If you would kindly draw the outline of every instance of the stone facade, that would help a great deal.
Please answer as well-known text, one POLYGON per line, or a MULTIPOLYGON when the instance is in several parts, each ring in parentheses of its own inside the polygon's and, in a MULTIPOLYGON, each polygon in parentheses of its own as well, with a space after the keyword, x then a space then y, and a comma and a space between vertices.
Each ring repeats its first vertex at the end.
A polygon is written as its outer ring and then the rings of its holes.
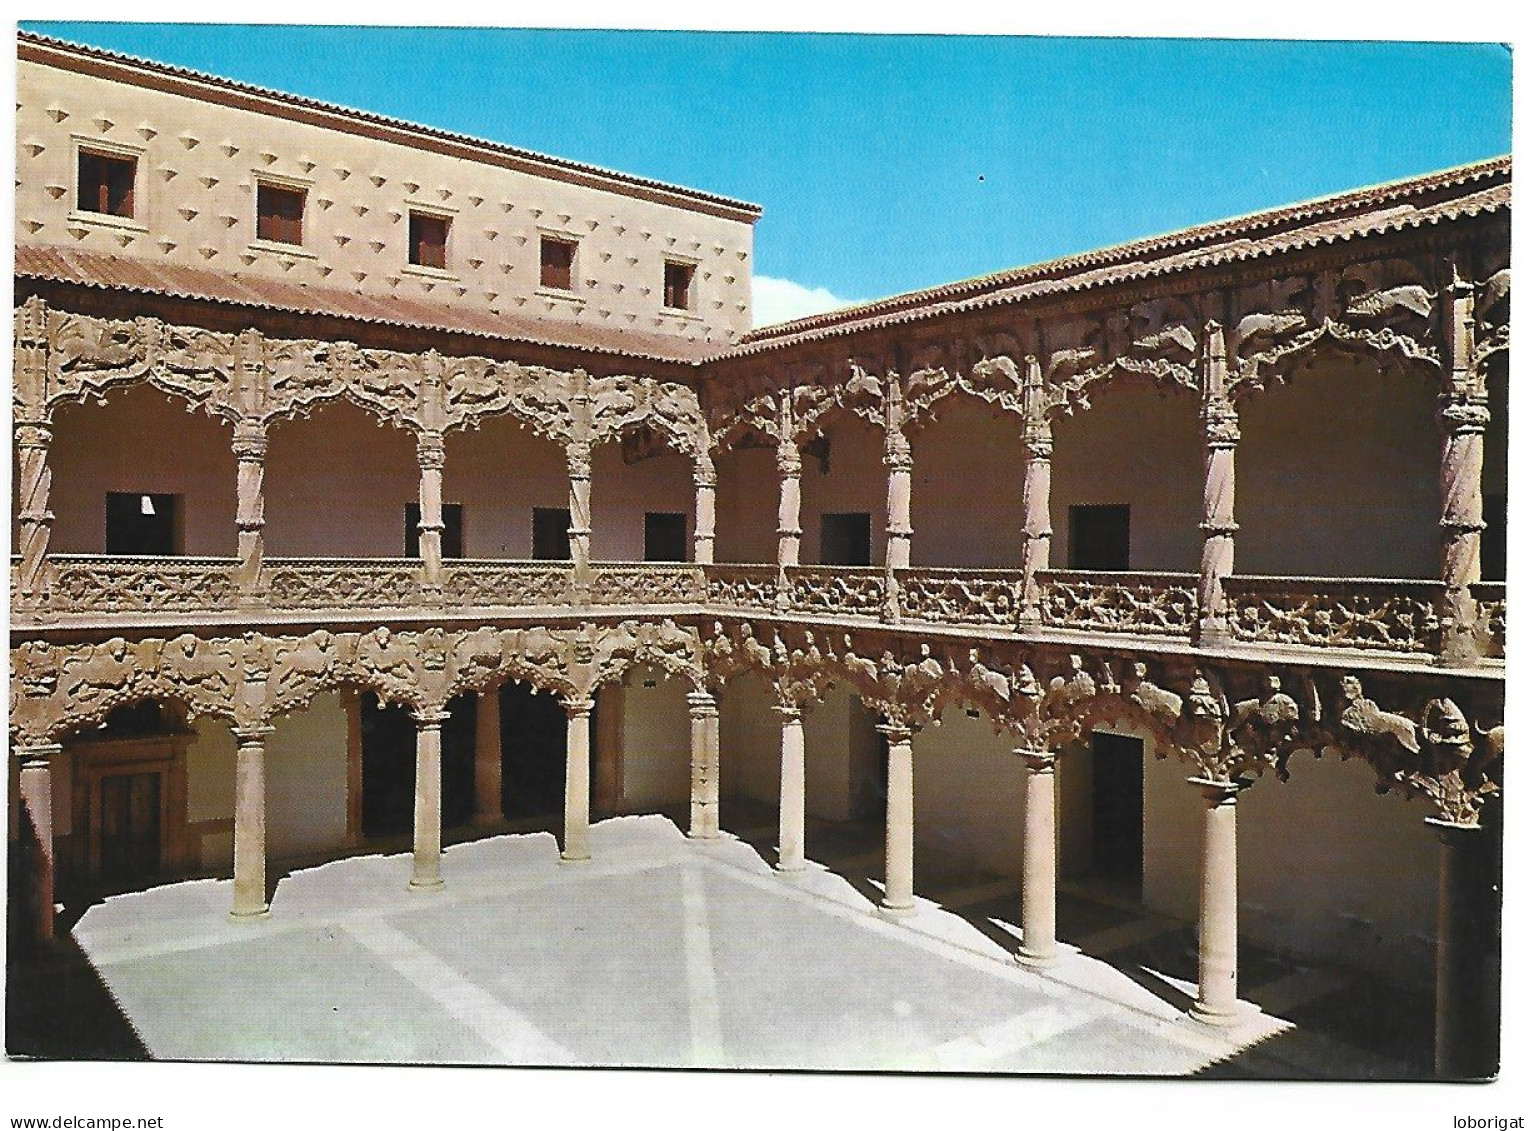
MULTIPOLYGON (((1102 727, 1144 735, 1154 758, 1182 762, 1200 806, 1200 1019, 1221 1024, 1237 1016, 1236 796, 1257 777, 1301 774, 1295 755, 1366 762, 1379 790, 1412 798, 1443 837, 1444 875, 1468 884, 1459 860, 1501 787, 1505 589, 1482 579, 1483 481, 1494 388, 1506 389, 1510 164, 1501 160, 745 334, 751 212, 745 205, 561 167, 545 176, 439 151, 464 144, 233 92, 194 110, 171 86, 203 82, 23 38, 18 240, 40 246, 90 242, 118 253, 275 277, 359 273, 358 290, 384 295, 399 287, 496 311, 496 271, 531 280, 533 234, 555 219, 604 265, 578 307, 522 289, 524 313, 554 322, 607 317, 719 348, 689 363, 603 344, 587 364, 558 365, 509 336, 491 348, 424 331, 416 346, 339 313, 247 321, 208 298, 112 286, 106 301, 59 274, 18 272, 14 405, 17 460, 11 702, 15 779, 45 857, 53 850, 50 768, 71 736, 151 699, 227 726, 235 739, 232 865, 236 916, 266 913, 266 743, 274 725, 327 695, 366 692, 410 710, 418 726, 413 888, 440 886, 442 724, 454 698, 516 680, 557 696, 569 720, 563 856, 588 856, 592 702, 641 671, 670 677, 685 689, 692 834, 714 838, 732 754, 718 710, 745 678, 766 685, 781 733, 780 870, 804 867, 806 715, 835 684, 876 717, 888 754, 886 912, 911 909, 920 733, 956 707, 980 716, 1020 756, 1024 963, 1045 969, 1055 957, 1056 762, 1102 727), (1290 383, 1349 380, 1349 364, 1421 393, 1443 442, 1410 473, 1429 485, 1432 575, 1396 579, 1240 574, 1243 422, 1290 383), (218 423, 230 444, 232 554, 150 559, 52 552, 55 437, 72 414, 146 388, 218 423), (1182 571, 1066 569, 1053 502, 1074 488, 1054 468, 1068 430, 1149 389, 1186 410, 1188 472, 1167 473, 1198 506, 1182 529, 1189 561, 1182 571), (269 436, 343 403, 408 439, 419 519, 417 559, 341 556, 344 530, 303 558, 268 555, 269 436), (450 558, 442 550, 453 437, 507 425, 560 453, 568 514, 568 562, 450 558), (968 410, 1011 432, 1017 480, 972 487, 1016 496, 1016 557, 987 569, 946 565, 917 520, 935 490, 961 511, 967 486, 928 478, 929 461, 956 467, 955 445, 928 441, 968 410), (592 548, 605 493, 651 458, 685 467, 668 505, 688 516, 689 562, 604 561, 592 548), (456 243, 453 254, 485 259, 458 282, 401 273, 391 211, 427 197, 455 207, 459 233, 487 209, 516 254, 456 243), (140 175, 161 176, 141 232, 71 217, 71 144, 141 146, 140 175), (250 246, 250 186, 268 170, 308 184, 352 238, 284 265, 282 253, 250 246), (885 514, 871 566, 814 564, 805 507, 847 463, 885 514), (697 320, 661 317, 643 279, 660 272, 665 244, 699 260, 697 320)), ((1470 1075, 1485 1064, 1461 968, 1476 945, 1472 917, 1438 922, 1441 1068, 1470 1075)), ((1302 492, 1291 503, 1318 520, 1329 504, 1302 492)), ((475 770, 483 790, 499 779, 494 758, 475 770)), ((1307 437, 1291 435, 1289 458, 1303 462, 1307 437)))

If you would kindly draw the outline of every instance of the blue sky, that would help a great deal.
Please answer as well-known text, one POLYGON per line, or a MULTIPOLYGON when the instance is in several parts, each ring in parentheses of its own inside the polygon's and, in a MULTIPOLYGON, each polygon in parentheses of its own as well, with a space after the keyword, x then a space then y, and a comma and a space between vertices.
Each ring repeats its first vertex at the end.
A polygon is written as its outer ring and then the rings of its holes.
POLYGON ((28 22, 28 29, 750 200, 766 207, 756 237, 756 273, 784 282, 780 299, 805 301, 804 291, 824 289, 821 304, 886 295, 1507 152, 1511 149, 1511 54, 1502 45, 1009 37, 296 27, 28 22))

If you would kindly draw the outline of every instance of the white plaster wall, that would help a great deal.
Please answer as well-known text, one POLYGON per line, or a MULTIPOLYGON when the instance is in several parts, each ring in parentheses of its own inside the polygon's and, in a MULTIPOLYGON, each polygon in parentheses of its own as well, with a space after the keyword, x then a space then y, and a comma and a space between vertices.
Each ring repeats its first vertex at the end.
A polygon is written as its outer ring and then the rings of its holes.
POLYGON ((921 431, 913 441, 912 526, 912 564, 916 566, 948 566, 972 568, 1018 568, 1021 559, 1022 493, 1025 464, 1019 419, 969 397, 953 397, 942 403, 938 421, 921 431))
POLYGON ((569 481, 563 452, 554 443, 534 435, 509 418, 498 418, 486 422, 476 431, 455 430, 447 435, 443 487, 443 502, 463 505, 464 556, 474 558, 530 559, 532 552, 532 509, 568 507, 569 481))
POLYGON ((175 494, 182 496, 182 551, 191 556, 232 556, 236 550, 235 506, 237 468, 230 431, 206 414, 188 415, 185 405, 146 385, 110 392, 106 405, 63 405, 55 414, 54 439, 49 458, 53 474, 49 503, 55 517, 49 548, 56 553, 103 553, 106 545, 106 493, 114 491, 175 494))
POLYGON ((843 419, 830 428, 831 448, 828 471, 823 471, 819 460, 807 455, 803 459, 801 498, 801 523, 803 530, 801 561, 807 565, 821 561, 820 517, 823 513, 868 512, 871 518, 872 563, 878 564, 884 561, 887 478, 883 463, 883 433, 858 419, 843 419))
POLYGON ((354 556, 403 557, 406 504, 419 500, 420 475, 414 440, 408 432, 388 425, 380 426, 373 417, 347 402, 333 402, 316 409, 309 418, 280 422, 269 433, 265 480, 265 545, 268 556, 354 556))
POLYGON ((172 93, 23 60, 17 63, 17 229, 28 241, 357 291, 388 299, 398 295, 508 314, 724 343, 750 329, 751 224, 595 187, 229 105, 195 92, 172 93), (75 137, 139 152, 135 228, 75 212, 75 137), (259 177, 283 178, 308 186, 303 245, 297 252, 255 242, 255 185, 259 177), (428 273, 408 267, 406 214, 414 206, 451 215, 447 273, 428 273), (578 241, 575 291, 550 294, 539 290, 539 237, 543 232, 578 241), (696 263, 694 309, 681 314, 662 311, 664 261, 670 258, 696 263))
POLYGON ((234 810, 237 747, 232 732, 225 721, 207 718, 199 718, 191 723, 195 736, 187 748, 187 822, 232 818, 234 810))
POLYGON ((347 717, 338 692, 327 692, 318 696, 306 710, 277 718, 266 746, 267 814, 267 839, 269 856, 278 857, 341 847, 345 840, 347 807, 347 717))
POLYGON ((656 669, 644 667, 632 671, 624 681, 625 694, 623 748, 624 756, 622 809, 629 812, 650 809, 660 805, 686 803, 690 797, 690 718, 685 698, 688 689, 681 681, 667 679, 656 669))
MULTIPOLYGON (((1193 923, 1198 918, 1200 857, 1204 807, 1202 796, 1187 780, 1193 774, 1188 765, 1176 759, 1156 760, 1152 755, 1153 744, 1147 742, 1144 775, 1144 862, 1142 896, 1146 908, 1193 923)), ((1238 836, 1241 816, 1238 810, 1238 836)))
POLYGON ((716 532, 715 559, 720 562, 773 563, 777 561, 777 525, 779 493, 775 451, 768 449, 744 449, 716 456, 716 532))
POLYGON ((1237 453, 1236 572, 1254 574, 1436 578, 1439 574, 1441 500, 1438 482, 1440 447, 1435 391, 1422 378, 1381 374, 1368 364, 1329 359, 1297 373, 1292 383, 1257 395, 1241 405, 1241 440, 1237 453))
POLYGON ((1241 795, 1238 805, 1241 926, 1243 935, 1279 949, 1319 956, 1342 964, 1376 970, 1401 981, 1430 984, 1433 971, 1438 857, 1436 839, 1423 822, 1427 809, 1394 796, 1380 797, 1373 792, 1374 772, 1361 759, 1344 762, 1330 754, 1320 761, 1298 756, 1291 764, 1292 778, 1285 784, 1267 776, 1241 795))
POLYGON ((646 512, 670 512, 686 514, 689 560, 694 522, 695 495, 691 465, 684 457, 669 451, 631 465, 624 464, 618 442, 600 445, 593 451, 591 498, 592 520, 591 550, 593 561, 644 561, 644 524, 646 512))
POLYGON ((1198 526, 1202 516, 1203 449, 1196 397, 1185 394, 1160 394, 1148 386, 1122 382, 1096 396, 1090 409, 1055 423, 1051 494, 1051 566, 1065 569, 1069 560, 1069 506, 1087 504, 1128 504, 1130 508, 1130 569, 1149 571, 1197 571, 1203 542, 1198 526))
POLYGON ((773 710, 774 696, 764 680, 747 675, 738 678, 726 685, 720 697, 721 759, 721 780, 726 791, 775 806, 779 803, 781 736, 781 717, 773 710))
POLYGON ((929 851, 961 866, 1002 875, 1020 875, 1022 855, 1022 805, 1025 771, 1022 760, 1012 752, 1015 743, 994 733, 987 720, 970 718, 964 709, 950 706, 941 716, 941 725, 922 729, 914 741, 914 780, 917 859, 929 851))

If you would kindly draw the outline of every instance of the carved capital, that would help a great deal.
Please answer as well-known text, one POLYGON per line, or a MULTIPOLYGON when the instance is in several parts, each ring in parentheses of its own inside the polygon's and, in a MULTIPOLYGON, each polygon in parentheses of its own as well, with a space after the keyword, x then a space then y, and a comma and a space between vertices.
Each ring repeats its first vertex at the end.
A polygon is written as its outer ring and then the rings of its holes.
POLYGON ((51 428, 47 424, 18 422, 13 429, 14 443, 18 449, 29 449, 46 451, 50 448, 53 437, 51 428))
POLYGON ((417 439, 417 456, 419 465, 422 471, 441 471, 445 465, 445 441, 441 432, 421 432, 417 439))

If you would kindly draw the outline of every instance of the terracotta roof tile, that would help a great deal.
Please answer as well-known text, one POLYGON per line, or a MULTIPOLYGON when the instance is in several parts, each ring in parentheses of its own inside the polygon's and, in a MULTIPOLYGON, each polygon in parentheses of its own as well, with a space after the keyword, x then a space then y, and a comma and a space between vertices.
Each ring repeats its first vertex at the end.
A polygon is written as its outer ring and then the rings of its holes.
POLYGON ((396 297, 387 299, 336 289, 195 267, 158 263, 144 259, 52 246, 16 245, 16 276, 219 302, 398 326, 423 328, 504 340, 580 349, 658 361, 695 363, 720 350, 719 344, 585 325, 575 325, 396 297))

